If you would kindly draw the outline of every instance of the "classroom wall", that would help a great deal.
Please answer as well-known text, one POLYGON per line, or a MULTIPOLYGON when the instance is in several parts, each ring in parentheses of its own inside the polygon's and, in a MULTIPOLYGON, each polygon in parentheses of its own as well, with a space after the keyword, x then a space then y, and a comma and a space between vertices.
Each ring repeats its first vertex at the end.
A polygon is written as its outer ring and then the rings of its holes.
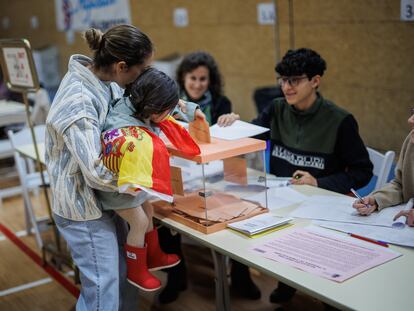
MULTIPOLYGON (((382 150, 390 149, 399 151, 403 139, 409 131, 406 121, 409 115, 409 108, 414 107, 413 74, 414 23, 400 21, 400 0, 276 0, 278 22, 276 26, 257 25, 257 3, 272 1, 240 0, 130 0, 132 21, 151 37, 156 47, 156 59, 176 52, 184 53, 202 48, 212 53, 218 61, 225 80, 225 93, 232 101, 235 110, 246 120, 253 118, 255 113, 252 95, 255 88, 275 84, 274 68, 276 55, 283 54, 291 47, 309 47, 319 51, 329 64, 320 89, 323 95, 353 113, 358 120, 362 136, 367 145, 382 150), (189 13, 189 26, 185 28, 173 27, 172 14, 175 7, 186 7, 189 13)), ((6 31, 0 23, 0 38, 11 37, 27 37, 36 49, 53 43, 59 47, 62 72, 66 70, 67 58, 74 53, 89 53, 79 34, 75 35, 75 43, 67 45, 65 34, 57 31, 55 25, 54 0, 10 1, 0 0, 0 21, 7 15, 12 23, 6 31), (39 17, 39 29, 30 29, 30 18, 33 14, 39 17)))
MULTIPOLYGON (((328 63, 328 69, 322 83, 321 91, 323 95, 352 112, 358 120, 361 134, 366 144, 382 150, 391 149, 399 151, 402 142, 409 131, 407 120, 410 114, 410 108, 414 106, 414 22, 400 22, 400 1, 396 0, 315 0, 311 1, 293 1, 294 23, 294 47, 308 46, 320 52, 328 63)), ((281 31, 286 31, 288 23, 287 14, 280 14, 281 31)), ((287 1, 278 1, 281 10, 287 10, 287 1)), ((281 40, 282 51, 288 49, 289 41, 281 40)))

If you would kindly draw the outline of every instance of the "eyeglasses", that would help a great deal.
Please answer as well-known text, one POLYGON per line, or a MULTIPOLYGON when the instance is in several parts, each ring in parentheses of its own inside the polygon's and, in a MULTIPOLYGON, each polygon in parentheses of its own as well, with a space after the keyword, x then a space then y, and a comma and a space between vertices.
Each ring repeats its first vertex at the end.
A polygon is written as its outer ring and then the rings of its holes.
POLYGON ((295 76, 291 77, 282 77, 278 78, 278 84, 282 87, 287 83, 292 87, 296 87, 299 85, 300 81, 304 79, 308 79, 308 77, 306 76, 302 76, 298 77, 295 76))

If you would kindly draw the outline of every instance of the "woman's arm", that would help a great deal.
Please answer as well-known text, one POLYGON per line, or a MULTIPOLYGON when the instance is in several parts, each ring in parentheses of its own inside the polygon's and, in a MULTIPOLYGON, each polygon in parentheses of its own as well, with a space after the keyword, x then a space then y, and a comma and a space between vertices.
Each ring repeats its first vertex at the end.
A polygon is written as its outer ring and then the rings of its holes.
POLYGON ((116 181, 113 175, 103 164, 100 158, 101 154, 101 132, 96 120, 84 117, 76 121, 66 128, 63 134, 64 141, 76 163, 79 167, 82 174, 88 186, 95 189, 108 192, 117 191, 116 181))
POLYGON ((197 114, 196 112, 199 107, 198 105, 192 102, 188 102, 181 100, 179 102, 173 111, 172 114, 176 119, 180 119, 187 122, 191 122, 195 119, 197 114))
POLYGON ((375 191, 371 194, 375 199, 378 204, 378 209, 380 210, 383 208, 400 204, 404 202, 403 194, 402 173, 402 166, 404 158, 406 153, 407 147, 410 142, 410 137, 407 137, 403 144, 398 162, 395 171, 395 176, 393 180, 385 185, 379 190, 375 191))

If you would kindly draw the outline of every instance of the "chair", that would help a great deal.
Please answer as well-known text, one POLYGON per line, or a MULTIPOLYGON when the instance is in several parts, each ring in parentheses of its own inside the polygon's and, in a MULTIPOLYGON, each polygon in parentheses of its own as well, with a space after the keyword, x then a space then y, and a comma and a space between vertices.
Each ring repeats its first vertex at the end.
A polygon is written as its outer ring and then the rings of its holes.
POLYGON ((373 164, 373 173, 377 178, 375 185, 373 190, 377 190, 387 183, 387 181, 395 156, 395 151, 386 151, 385 155, 371 148, 367 147, 370 159, 373 164))
MULTIPOLYGON (((34 232, 37 244, 40 249, 43 247, 43 242, 40 233, 38 220, 35 215, 29 192, 34 190, 38 192, 39 188, 42 184, 40 173, 35 171, 33 161, 22 156, 16 149, 17 147, 26 145, 33 144, 30 128, 25 128, 15 133, 8 131, 8 136, 11 144, 14 150, 14 158, 21 185, 21 189, 24 201, 26 224, 26 229, 28 234, 34 232)), ((37 143, 42 143, 45 139, 45 125, 38 125, 34 127, 37 143)), ((46 183, 49 183, 49 179, 47 173, 43 171, 46 183)))
POLYGON ((256 108, 257 114, 259 114, 269 105, 273 103, 276 98, 283 97, 284 95, 282 91, 280 86, 276 85, 277 86, 262 87, 255 89, 253 96, 256 108))

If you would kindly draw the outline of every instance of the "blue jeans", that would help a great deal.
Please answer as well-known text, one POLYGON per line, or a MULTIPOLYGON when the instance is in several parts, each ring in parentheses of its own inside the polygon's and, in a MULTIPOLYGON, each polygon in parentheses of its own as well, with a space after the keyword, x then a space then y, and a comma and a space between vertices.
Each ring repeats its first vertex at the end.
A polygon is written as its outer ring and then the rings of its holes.
POLYGON ((72 258, 79 269, 82 288, 76 307, 76 311, 97 310, 108 310, 112 311, 121 310, 138 310, 138 289, 130 284, 126 280, 126 266, 125 253, 123 249, 126 238, 128 228, 126 222, 112 212, 104 212, 100 219, 85 221, 74 221, 63 218, 55 214, 53 216, 59 231, 66 241, 71 252, 72 258))

